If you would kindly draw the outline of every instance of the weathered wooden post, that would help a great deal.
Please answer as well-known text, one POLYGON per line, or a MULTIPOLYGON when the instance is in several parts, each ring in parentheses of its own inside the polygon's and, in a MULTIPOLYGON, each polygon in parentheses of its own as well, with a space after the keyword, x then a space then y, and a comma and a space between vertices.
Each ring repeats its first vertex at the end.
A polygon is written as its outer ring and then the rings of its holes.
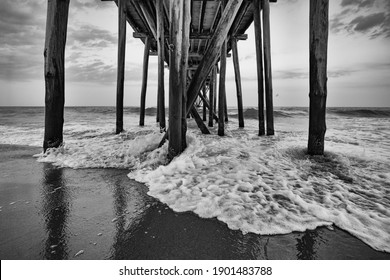
MULTIPOLYGON (((227 47, 227 43, 226 38, 222 44, 220 58, 220 75, 219 84, 218 105, 218 135, 220 136, 224 136, 224 124, 225 110, 226 88, 225 80, 226 76, 226 63, 227 47)), ((221 3, 221 11, 223 11, 226 5, 226 0, 222 0, 221 3)))
MULTIPOLYGON (((181 2, 183 6, 183 25, 182 30, 183 28, 182 41, 182 46, 181 53, 182 51, 181 62, 181 75, 183 88, 182 91, 183 92, 182 97, 182 105, 181 120, 182 128, 181 126, 182 139, 181 152, 187 148, 186 136, 187 128, 187 114, 186 110, 187 100, 187 72, 189 55, 190 43, 190 37, 191 15, 191 5, 192 7, 191 1, 182 0, 181 2)), ((203 127, 208 128, 201 122, 203 127)))
POLYGON ((261 0, 253 0, 254 15, 254 19, 255 39, 256 50, 257 66, 257 70, 258 80, 257 78, 258 86, 258 110, 259 132, 259 136, 265 135, 264 112, 264 95, 263 66, 262 55, 263 57, 262 50, 262 32, 260 16, 261 6, 261 0))
POLYGON ((224 105, 224 110, 225 122, 228 122, 229 121, 228 116, 227 102, 226 89, 226 73, 225 76, 225 90, 224 105))
POLYGON ((125 62, 126 37, 126 7, 125 0, 118 0, 118 49, 117 84, 117 89, 116 112, 116 134, 122 133, 123 129, 123 110, 124 88, 125 62))
POLYGON ((191 18, 190 13, 190 4, 182 0, 172 0, 170 3, 170 42, 171 46, 170 53, 169 91, 169 135, 168 158, 171 159, 179 154, 186 148, 185 130, 183 133, 184 126, 183 119, 186 124, 186 111, 182 109, 185 108, 186 95, 186 81, 189 40, 189 26, 191 18))
POLYGON ((234 37, 231 41, 233 56, 233 62, 235 75, 236 91, 237 97, 238 117, 239 123, 239 127, 244 127, 243 107, 242 96, 241 76, 240 72, 237 45, 237 41, 234 37))
MULTIPOLYGON (((203 121, 207 121, 207 116, 206 103, 207 102, 203 101, 202 119, 203 121)), ((202 91, 201 95, 202 93, 205 100, 207 98, 206 89, 206 85, 204 85, 202 91)))
POLYGON ((64 108, 65 98, 65 84, 64 61, 67 29, 69 6, 69 0, 59 1, 49 0, 47 8, 46 33, 44 55, 45 94, 45 128, 43 146, 44 152, 49 148, 57 147, 61 145, 63 141, 64 108))
POLYGON ((160 131, 164 131, 166 127, 165 112, 165 101, 164 78, 164 72, 165 50, 165 43, 164 14, 164 10, 163 1, 156 1, 156 7, 157 29, 157 41, 158 63, 158 104, 157 108, 158 120, 160 124, 160 131))
POLYGON ((216 68, 215 66, 212 70, 210 78, 209 91, 209 99, 210 103, 209 114, 209 121, 208 125, 209 127, 213 127, 213 119, 215 103, 214 104, 215 99, 216 81, 216 68))
POLYGON ((143 63, 142 82, 141 92, 140 113, 140 118, 139 125, 144 127, 145 111, 146 96, 147 88, 148 73, 149 61, 149 55, 151 42, 151 38, 147 37, 145 38, 144 53, 143 63))
POLYGON ((263 0, 263 36, 264 40, 263 44, 264 54, 264 63, 265 85, 265 92, 266 114, 266 122, 267 126, 266 127, 267 135, 274 135, 274 128, 273 105, 273 92, 272 77, 271 60, 270 27, 270 7, 269 0, 263 0))
POLYGON ((308 151, 309 155, 323 155, 324 151, 324 140, 326 129, 326 109, 327 87, 327 56, 328 34, 328 26, 329 0, 311 0, 310 3, 310 82, 310 91, 309 95, 310 99, 309 120, 309 128, 308 151))

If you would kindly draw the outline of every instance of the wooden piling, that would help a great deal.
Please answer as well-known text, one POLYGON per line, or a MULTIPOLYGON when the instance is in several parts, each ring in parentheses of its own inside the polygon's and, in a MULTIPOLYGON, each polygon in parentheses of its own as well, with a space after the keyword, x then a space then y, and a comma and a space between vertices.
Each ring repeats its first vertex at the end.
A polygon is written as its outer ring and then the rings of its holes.
POLYGON ((262 32, 260 16, 261 6, 261 0, 253 0, 254 14, 254 20, 255 38, 256 52, 257 70, 258 80, 257 78, 258 86, 258 112, 259 132, 259 136, 265 135, 264 112, 264 96, 263 65, 262 56, 263 58, 262 49, 262 32))
POLYGON ((308 151, 309 155, 323 155, 324 151, 324 140, 326 129, 326 110, 327 88, 327 49, 328 45, 329 5, 329 0, 310 0, 310 22, 309 26, 310 38, 310 91, 309 95, 310 99, 309 120, 309 128, 308 151))
POLYGON ((218 71, 219 73, 218 68, 218 67, 216 64, 213 69, 214 73, 214 81, 213 79, 214 87, 214 101, 213 99, 214 109, 213 107, 214 114, 217 110, 217 85, 218 71))
MULTIPOLYGON (((203 111, 202 109, 203 116, 202 120, 205 121, 207 121, 207 116, 206 103, 207 102, 203 101, 203 111)), ((202 93, 205 100, 207 98, 206 89, 206 85, 204 85, 202 91, 201 95, 202 93)))
POLYGON ((116 112, 116 134, 122 133, 123 129, 123 110, 124 88, 125 62, 126 37, 126 5, 125 0, 118 0, 118 37, 119 35, 118 42, 118 56, 117 79, 117 89, 116 112))
POLYGON ((214 98, 216 87, 216 68, 214 67, 211 73, 209 88, 209 100, 210 104, 209 113, 209 121, 208 125, 209 127, 213 127, 213 123, 214 107, 214 98))
POLYGON ((225 76, 225 89, 224 104, 224 110, 225 122, 228 122, 229 121, 228 116, 227 101, 226 85, 226 73, 225 76))
MULTIPOLYGON (((191 5, 192 7, 191 1, 182 1, 183 9, 183 23, 182 30, 183 28, 182 42, 181 55, 182 53, 181 60, 181 75, 183 88, 182 91, 182 109, 181 113, 182 125, 181 130, 182 136, 182 140, 181 151, 184 151, 187 147, 186 137, 187 127, 187 114, 186 110, 187 98, 187 74, 189 54, 190 44, 190 37, 191 15, 191 5)), ((206 129, 208 128, 204 125, 203 125, 206 129)))
POLYGON ((46 31, 44 55, 45 94, 45 128, 43 146, 44 152, 49 148, 58 147, 62 144, 63 140, 64 106, 65 99, 64 66, 64 61, 67 29, 69 5, 69 0, 62 1, 48 1, 47 12, 46 31))
POLYGON ((164 131, 166 127, 165 112, 165 101, 164 78, 164 72, 165 50, 165 45, 164 14, 164 10, 163 1, 156 1, 156 6, 157 28, 157 41, 158 63, 158 104, 157 108, 158 120, 160 124, 160 131, 164 131))
POLYGON ((242 98, 241 74, 240 73, 239 62, 237 46, 237 40, 232 38, 231 42, 233 55, 233 61, 235 76, 236 89, 237 97, 238 117, 239 123, 239 127, 242 128, 244 127, 243 105, 242 98))
POLYGON ((224 126, 225 120, 224 122, 225 112, 225 87, 226 65, 226 42, 222 45, 220 63, 221 63, 220 72, 219 86, 218 99, 218 135, 220 136, 224 136, 224 126))
POLYGON ((185 93, 186 85, 189 37, 189 31, 190 17, 188 11, 190 7, 186 1, 176 0, 172 0, 170 3, 170 43, 172 47, 170 51, 170 56, 169 91, 169 137, 168 158, 172 159, 181 153, 185 147, 185 138, 182 133, 183 119, 186 123, 186 112, 183 112, 183 98, 185 101, 185 93))
POLYGON ((144 53, 143 63, 142 82, 141 92, 140 113, 140 118, 139 125, 144 127, 145 111, 146 96, 147 88, 148 73, 149 59, 149 54, 151 42, 151 39, 148 37, 145 38, 144 53))
POLYGON ((263 0, 263 36, 264 40, 263 44, 264 54, 265 93, 266 113, 266 125, 267 135, 274 135, 274 128, 273 105, 273 89, 272 80, 271 59, 271 55, 270 32, 270 7, 269 0, 263 0))

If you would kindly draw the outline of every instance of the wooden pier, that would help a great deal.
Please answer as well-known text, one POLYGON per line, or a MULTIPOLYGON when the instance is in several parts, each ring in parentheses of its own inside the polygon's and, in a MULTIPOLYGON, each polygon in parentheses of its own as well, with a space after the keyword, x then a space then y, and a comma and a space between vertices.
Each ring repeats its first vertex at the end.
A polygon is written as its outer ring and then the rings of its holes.
MULTIPOLYGON (((118 10, 118 35, 117 112, 116 133, 123 132, 123 113, 126 30, 127 23, 132 27, 134 38, 138 38, 145 44, 143 63, 142 86, 140 97, 140 126, 144 126, 146 92, 147 88, 149 56, 158 55, 158 75, 157 110, 156 120, 160 123, 161 132, 167 131, 162 140, 169 139, 169 159, 179 155, 186 147, 187 116, 191 115, 203 133, 210 133, 209 128, 218 123, 218 135, 223 136, 225 132, 225 122, 228 121, 225 84, 226 64, 226 57, 232 55, 234 68, 237 97, 239 127, 244 127, 243 98, 239 60, 238 41, 248 39, 247 28, 254 23, 258 87, 259 135, 274 135, 272 70, 271 63, 270 5, 271 0, 101 0, 115 2, 118 10), (169 67, 169 100, 168 125, 166 125, 164 81, 166 63, 169 67), (201 118, 195 104, 202 103, 203 110, 201 118), (219 73, 219 88, 217 93, 217 77, 219 73)), ((69 0, 58 1, 48 0, 45 52, 45 67, 46 97, 44 150, 51 147, 58 147, 63 141, 62 131, 63 123, 64 91, 64 58, 69 4, 69 0)), ((308 151, 311 154, 323 154, 324 148, 327 69, 328 0, 310 0, 310 121, 308 151)))

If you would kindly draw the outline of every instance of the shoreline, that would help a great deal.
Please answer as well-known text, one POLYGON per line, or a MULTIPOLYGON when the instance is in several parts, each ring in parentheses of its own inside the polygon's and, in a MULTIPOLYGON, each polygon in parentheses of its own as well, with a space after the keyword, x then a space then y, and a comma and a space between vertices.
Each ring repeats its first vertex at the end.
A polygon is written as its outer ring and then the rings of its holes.
POLYGON ((127 169, 81 169, 57 168, 50 164, 37 162, 33 155, 41 152, 41 148, 9 145, 0 145, 0 166, 2 173, 0 180, 0 259, 202 259, 390 259, 390 253, 376 251, 348 233, 336 227, 332 230, 322 227, 316 229, 282 235, 264 236, 253 234, 246 234, 228 229, 226 225, 216 219, 203 219, 190 212, 177 213, 147 194, 148 189, 145 185, 129 179, 127 169))

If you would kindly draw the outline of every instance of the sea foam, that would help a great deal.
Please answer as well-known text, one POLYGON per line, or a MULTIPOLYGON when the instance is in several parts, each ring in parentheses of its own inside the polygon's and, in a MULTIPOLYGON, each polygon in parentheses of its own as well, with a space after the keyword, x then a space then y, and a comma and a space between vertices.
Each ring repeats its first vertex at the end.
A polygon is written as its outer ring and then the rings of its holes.
POLYGON ((215 218, 227 224, 230 229, 261 234, 282 234, 314 228, 323 225, 328 226, 334 224, 352 234, 378 250, 390 252, 390 228, 389 173, 382 173, 384 162, 370 163, 361 158, 328 152, 326 157, 308 157, 299 143, 282 141, 276 137, 272 139, 261 139, 257 137, 248 137, 244 132, 240 138, 232 137, 204 136, 188 133, 188 148, 168 165, 150 168, 146 167, 132 171, 128 176, 149 186, 148 194, 165 203, 178 212, 191 211, 204 218, 215 218))
MULTIPOLYGON (((189 120, 188 148, 168 164, 166 160, 168 143, 158 149, 161 135, 153 117, 146 117, 146 127, 138 127, 138 117, 128 116, 124 123, 130 124, 123 133, 115 136, 113 128, 114 119, 95 117, 87 121, 67 121, 64 127, 64 145, 56 149, 50 149, 44 154, 35 155, 40 162, 50 162, 60 167, 83 168, 123 168, 131 170, 128 177, 147 184, 150 195, 160 200, 177 212, 191 211, 204 218, 215 218, 225 223, 231 229, 260 234, 281 234, 315 228, 322 225, 329 226, 333 224, 347 231, 378 250, 390 252, 390 145, 389 118, 376 119, 373 124, 372 119, 355 117, 347 120, 331 115, 328 119, 328 130, 326 136, 326 157, 308 157, 305 151, 307 141, 307 115, 276 119, 277 135, 272 137, 257 137, 257 120, 246 119, 245 129, 237 129, 237 121, 233 119, 226 125, 226 137, 217 137, 214 130, 211 135, 201 135, 193 121, 189 120)), ((27 144, 42 146, 43 129, 38 126, 30 127, 0 125, 0 144, 27 144)))

